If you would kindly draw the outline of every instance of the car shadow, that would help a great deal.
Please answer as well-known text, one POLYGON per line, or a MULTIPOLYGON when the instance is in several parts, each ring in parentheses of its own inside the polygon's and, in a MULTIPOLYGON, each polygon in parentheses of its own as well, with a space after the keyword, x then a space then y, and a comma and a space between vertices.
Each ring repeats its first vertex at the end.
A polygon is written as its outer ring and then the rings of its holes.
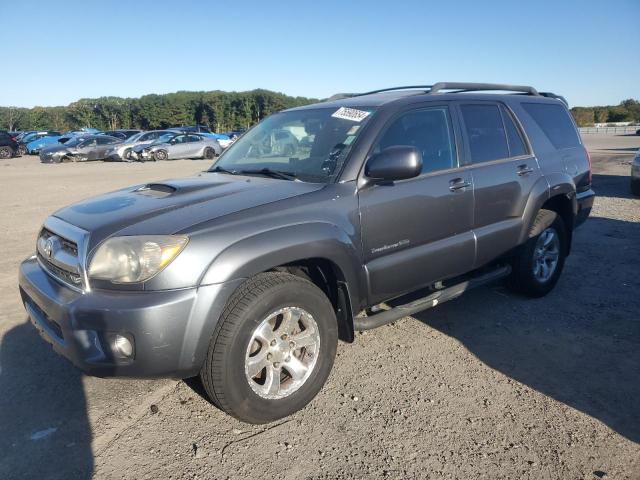
POLYGON ((4 335, 0 348, 0 478, 5 479, 37 478, 42 479, 86 479, 91 477, 94 463, 91 446, 92 435, 88 419, 81 372, 53 351, 38 335, 28 321, 13 328, 4 335))
POLYGON ((519 382, 600 421, 630 440, 640 442, 640 316, 639 276, 640 264, 637 241, 640 237, 640 223, 597 218, 591 218, 576 232, 572 251, 556 289, 542 299, 531 299, 510 293, 502 284, 479 288, 456 300, 412 316, 425 324, 457 340, 486 365, 519 382))
POLYGON ((597 196, 613 198, 623 198, 627 199, 634 198, 638 198, 631 193, 630 186, 630 176, 599 174, 593 174, 592 179, 593 190, 595 191, 597 196))

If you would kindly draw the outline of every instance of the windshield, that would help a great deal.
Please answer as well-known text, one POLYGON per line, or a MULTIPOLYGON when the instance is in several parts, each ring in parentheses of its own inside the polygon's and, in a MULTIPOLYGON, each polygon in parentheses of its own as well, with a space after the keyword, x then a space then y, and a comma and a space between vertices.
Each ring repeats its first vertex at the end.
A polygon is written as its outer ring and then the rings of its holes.
POLYGON ((86 137, 73 137, 66 142, 64 143, 65 147, 72 146, 76 146, 86 139, 86 137))
POLYGON ((139 138, 146 132, 141 132, 134 134, 127 139, 127 143, 133 143, 139 140, 139 138))
POLYGON ((164 134, 159 137, 154 141, 153 141, 151 145, 166 143, 174 137, 176 136, 176 133, 166 133, 168 134, 164 134))
POLYGON ((375 109, 326 108, 296 110, 274 114, 261 122, 233 144, 209 170, 225 170, 232 173, 240 173, 248 171, 272 170, 288 174, 303 181, 327 183, 333 180, 340 172, 346 158, 357 137, 375 109))

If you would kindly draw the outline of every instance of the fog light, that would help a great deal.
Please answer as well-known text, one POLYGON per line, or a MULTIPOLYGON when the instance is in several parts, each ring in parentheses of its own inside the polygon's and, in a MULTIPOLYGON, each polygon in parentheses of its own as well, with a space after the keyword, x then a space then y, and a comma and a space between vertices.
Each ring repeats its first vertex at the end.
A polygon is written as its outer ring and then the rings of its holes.
POLYGON ((132 340, 123 335, 115 334, 112 338, 112 348, 114 353, 123 358, 132 358, 134 353, 134 348, 132 340))

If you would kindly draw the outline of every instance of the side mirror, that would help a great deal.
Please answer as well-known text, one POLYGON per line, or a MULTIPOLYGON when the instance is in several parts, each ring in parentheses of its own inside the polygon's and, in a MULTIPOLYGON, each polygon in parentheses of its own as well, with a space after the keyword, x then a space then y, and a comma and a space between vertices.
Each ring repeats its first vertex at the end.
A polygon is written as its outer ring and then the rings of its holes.
POLYGON ((370 157, 365 166, 365 176, 374 181, 393 181, 413 178, 421 174, 423 161, 421 154, 415 147, 399 145, 386 148, 377 154, 370 157))

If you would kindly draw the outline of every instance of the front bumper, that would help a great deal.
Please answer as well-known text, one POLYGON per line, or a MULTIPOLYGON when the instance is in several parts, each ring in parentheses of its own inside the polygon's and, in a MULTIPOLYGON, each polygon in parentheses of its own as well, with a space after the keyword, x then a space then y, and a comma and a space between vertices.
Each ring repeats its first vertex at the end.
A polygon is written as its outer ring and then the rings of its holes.
POLYGON ((588 217, 592 209, 595 197, 595 192, 591 189, 576 194, 577 206, 577 211, 575 219, 574 227, 580 226, 588 217))
POLYGON ((20 294, 31 321, 42 337, 53 346, 54 350, 65 357, 86 373, 97 376, 160 377, 183 378, 196 375, 204 361, 210 338, 228 297, 241 281, 176 290, 154 291, 118 291, 96 290, 86 293, 77 292, 60 283, 41 268, 36 259, 32 257, 21 263, 19 277, 20 294), (111 346, 111 339, 116 333, 133 339, 134 355, 129 359, 121 359, 111 346))

